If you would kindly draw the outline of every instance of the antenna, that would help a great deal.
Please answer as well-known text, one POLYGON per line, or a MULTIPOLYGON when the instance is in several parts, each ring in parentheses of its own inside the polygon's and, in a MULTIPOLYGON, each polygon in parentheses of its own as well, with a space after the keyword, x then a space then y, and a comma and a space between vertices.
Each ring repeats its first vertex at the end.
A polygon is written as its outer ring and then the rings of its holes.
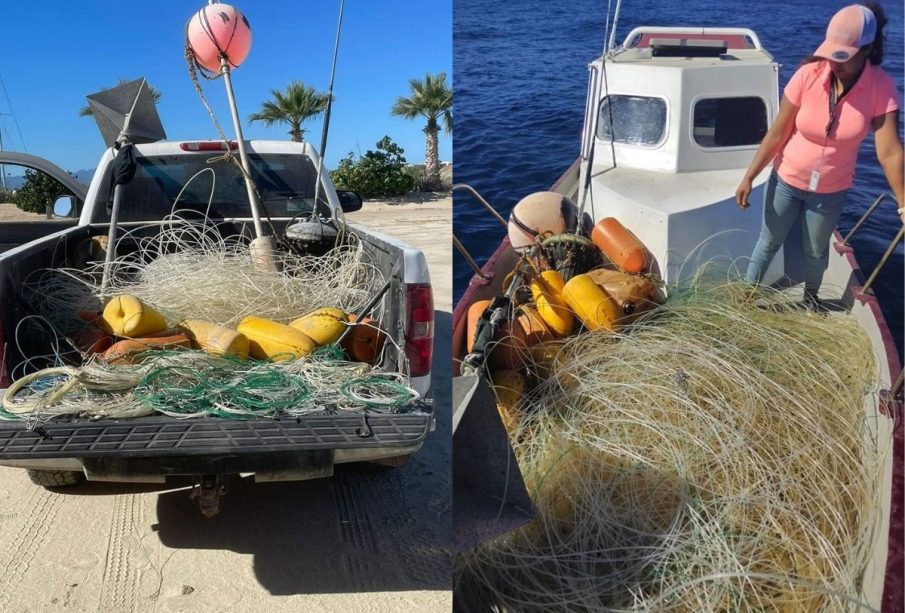
POLYGON ((321 146, 315 185, 314 209, 316 212, 320 191, 321 179, 329 129, 330 117, 332 106, 335 75, 335 70, 337 62, 338 52, 344 9, 344 0, 340 0, 340 6, 339 17, 335 41, 331 72, 330 85, 329 83, 327 105, 322 133, 321 146))
MULTIPOLYGON (((5 116, 11 116, 16 126, 24 151, 27 152, 27 147, 24 142, 18 120, 12 107, 12 104, 4 82, 0 74, 0 87, 2 87, 10 112, 8 113, 0 113, 0 117, 5 116)), ((0 164, 0 187, 5 191, 7 188, 5 176, 5 165, 0 164)), ((0 151, 3 151, 2 133, 3 127, 0 123, 0 151)))
MULTIPOLYGON (((5 170, 4 165, 0 164, 0 187, 4 192, 6 191, 5 170)), ((2 130, 2 125, 0 125, 0 151, 4 150, 3 149, 2 130)), ((0 113, 0 116, 5 115, 5 114, 0 113)))
POLYGON ((611 30, 609 42, 606 50, 608 51, 613 49, 615 44, 615 40, 616 32, 622 1, 623 0, 617 0, 616 6, 614 14, 612 30, 611 30))
POLYGON ((21 128, 19 124, 18 119, 13 108, 12 103, 3 79, 1 74, 0 77, 0 88, 2 88, 9 110, 8 115, 12 117, 24 152, 28 152, 27 146, 22 135, 21 128))
MULTIPOLYGON (((600 59, 601 63, 601 74, 594 83, 588 83, 594 87, 593 118, 587 118, 591 123, 590 137, 584 179, 581 183, 579 209, 576 221, 576 234, 581 226, 582 220, 585 210, 586 201, 590 190, 596 145, 597 132, 599 119, 599 104, 603 93, 609 94, 606 69, 607 53, 613 48, 622 0, 617 0, 612 27, 609 33, 609 41, 607 41, 607 31, 610 27, 609 16, 610 2, 607 3, 607 9, 604 38, 604 48, 600 59)), ((614 136, 611 135, 610 141, 613 163, 615 168, 616 158, 614 144, 614 136)), ((612 106, 611 102, 608 106, 610 117, 610 124, 612 129, 612 106)), ((592 197, 592 215, 594 214, 592 197)), ((579 176, 581 179, 581 169, 579 169, 579 176)))
POLYGON ((327 105, 322 133, 322 137, 319 151, 321 156, 324 156, 326 149, 332 105, 335 76, 335 70, 337 62, 338 51, 344 11, 344 0, 340 0, 340 9, 332 63, 327 105))

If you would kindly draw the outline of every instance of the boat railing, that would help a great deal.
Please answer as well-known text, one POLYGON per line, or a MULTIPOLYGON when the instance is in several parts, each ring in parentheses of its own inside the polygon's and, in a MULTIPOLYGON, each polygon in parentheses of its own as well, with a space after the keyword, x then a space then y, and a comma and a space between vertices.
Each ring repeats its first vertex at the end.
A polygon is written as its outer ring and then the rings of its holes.
POLYGON ((674 35, 697 36, 706 38, 727 37, 727 47, 732 48, 753 48, 757 50, 763 50, 759 37, 753 30, 746 28, 694 27, 677 27, 643 26, 632 29, 624 40, 622 47, 627 48, 638 46, 648 46, 643 44, 646 35, 674 35), (728 43, 742 41, 751 42, 741 47, 735 44, 728 43))
POLYGON ((462 183, 452 185, 452 191, 466 191, 472 195, 483 207, 495 217, 504 228, 508 228, 508 225, 506 221, 480 193, 470 185, 462 183))
POLYGON ((491 277, 484 273, 465 247, 454 233, 452 239, 455 247, 466 261, 466 262, 472 270, 476 276, 485 281, 489 281, 491 277))
MULTIPOLYGON (((464 191, 468 193, 488 211, 503 227, 508 229, 508 225, 506 221, 496 210, 478 191, 468 184, 461 183, 452 185, 452 191, 464 191)), ((488 283, 492 278, 483 272, 480 267, 472 257, 460 240, 454 234, 453 239, 453 244, 475 273, 484 283, 488 283)))
MULTIPOLYGON (((905 237, 905 226, 903 226, 891 242, 883 255, 861 289, 861 295, 866 293, 873 283, 881 270, 890 258, 896 247, 905 237)), ((853 235, 857 232, 868 218, 874 213, 877 208, 884 200, 894 198, 890 193, 884 192, 879 195, 852 228, 844 238, 839 247, 844 249, 848 246, 848 242, 853 235)))

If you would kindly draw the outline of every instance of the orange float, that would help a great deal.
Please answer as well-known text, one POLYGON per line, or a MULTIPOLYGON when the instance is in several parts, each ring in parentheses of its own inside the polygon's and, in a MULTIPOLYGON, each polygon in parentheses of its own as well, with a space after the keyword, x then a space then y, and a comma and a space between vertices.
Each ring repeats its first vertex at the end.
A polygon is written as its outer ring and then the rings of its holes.
POLYGON ((110 335, 96 327, 90 326, 80 330, 73 336, 72 341, 82 352, 87 354, 102 353, 111 347, 114 341, 110 335))
POLYGON ((529 347, 537 344, 551 341, 555 338, 550 329, 539 315, 537 310, 527 305, 523 305, 517 308, 515 321, 521 328, 525 338, 525 344, 529 347))
POLYGON ((513 321, 507 321, 492 342, 488 344, 489 362, 492 371, 504 370, 521 371, 524 366, 524 357, 527 351, 526 335, 521 325, 513 321))
POLYGON ((623 272, 634 274, 639 273, 647 267, 649 263, 648 253, 642 242, 615 218, 609 217, 601 220, 593 227, 591 238, 594 243, 613 264, 623 272))
POLYGON ((653 308, 657 303, 655 293, 657 288, 655 284, 647 278, 606 269, 596 269, 585 274, 599 287, 603 289, 613 300, 621 313, 617 320, 621 324, 629 323, 635 319, 641 314, 653 308))
POLYGON ((478 300, 468 307, 466 319, 466 346, 468 353, 472 352, 474 347, 476 328, 479 321, 483 313, 490 304, 491 300, 478 300))
MULTIPOLYGON (((379 329, 379 322, 373 319, 365 317, 359 324, 353 326, 341 343, 344 350, 353 361, 372 363, 381 355, 386 339, 386 333, 379 329)), ((349 314, 346 319, 351 323, 358 317, 354 314, 349 314)))
POLYGON ((186 334, 172 330, 168 330, 157 335, 138 338, 133 338, 121 340, 115 343, 104 352, 104 359, 112 363, 131 363, 131 358, 136 355, 151 350, 171 349, 180 348, 191 348, 191 342, 186 334))

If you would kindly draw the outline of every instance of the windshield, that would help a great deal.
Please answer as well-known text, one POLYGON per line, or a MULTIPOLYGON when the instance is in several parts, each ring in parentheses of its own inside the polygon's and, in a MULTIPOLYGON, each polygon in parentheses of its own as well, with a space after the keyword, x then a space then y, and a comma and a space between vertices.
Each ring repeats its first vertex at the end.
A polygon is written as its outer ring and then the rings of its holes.
MULTIPOLYGON (((133 181, 121 187, 120 221, 145 221, 162 219, 174 209, 195 211, 201 216, 209 209, 208 216, 214 218, 251 217, 251 212, 242 172, 233 161, 220 160, 209 164, 210 155, 181 155, 136 156, 137 167, 133 181), (173 207, 178 195, 178 205, 173 207)), ((309 157, 296 154, 251 154, 249 158, 253 178, 267 215, 274 217, 291 217, 311 209, 316 178, 316 168, 309 157)), ((111 174, 108 169, 98 196, 99 202, 107 205, 96 207, 92 221, 98 223, 109 221, 114 192, 110 189, 111 174)))

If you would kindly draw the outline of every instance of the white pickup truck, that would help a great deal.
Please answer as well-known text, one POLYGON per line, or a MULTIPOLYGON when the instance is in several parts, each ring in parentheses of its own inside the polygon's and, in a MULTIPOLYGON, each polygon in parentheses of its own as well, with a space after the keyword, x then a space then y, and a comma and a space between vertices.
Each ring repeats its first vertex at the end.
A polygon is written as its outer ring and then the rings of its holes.
MULTIPOLYGON (((293 418, 232 420, 215 417, 179 420, 160 415, 124 420, 55 419, 34 429, 25 420, 0 420, 0 465, 26 468, 35 484, 50 486, 74 485, 82 480, 161 482, 173 474, 195 478, 205 514, 215 512, 228 475, 253 473, 257 481, 300 480, 332 475, 334 464, 365 461, 396 465, 418 450, 434 426, 433 404, 429 393, 433 336, 433 302, 429 274, 423 252, 353 224, 370 261, 391 282, 382 299, 382 325, 400 349, 385 351, 380 366, 384 372, 403 372, 403 363, 408 361, 407 383, 423 397, 412 411, 396 413, 351 413, 326 407, 324 411, 293 418)), ((56 199, 54 220, 0 224, 0 302, 0 393, 10 385, 9 374, 28 357, 12 339, 18 322, 29 313, 21 297, 21 283, 31 271, 67 265, 67 246, 109 232, 113 149, 105 151, 88 189, 53 164, 30 155, 0 151, 0 163, 31 167, 53 176, 73 194, 56 199)), ((226 161, 208 162, 228 146, 218 141, 162 142, 135 146, 137 169, 133 180, 123 187, 119 223, 124 231, 153 232, 153 223, 168 215, 182 186, 202 168, 213 168, 217 183, 208 214, 222 235, 248 233, 252 223, 243 177, 235 164, 226 161)), ((309 144, 280 141, 246 141, 253 176, 273 228, 280 233, 292 217, 313 204, 319 156, 309 144)), ((361 208, 361 199, 353 192, 337 192, 325 170, 321 178, 321 207, 349 211, 361 208)), ((202 200, 184 192, 179 203, 180 210, 197 208, 200 217, 208 207, 209 187, 202 200)))

